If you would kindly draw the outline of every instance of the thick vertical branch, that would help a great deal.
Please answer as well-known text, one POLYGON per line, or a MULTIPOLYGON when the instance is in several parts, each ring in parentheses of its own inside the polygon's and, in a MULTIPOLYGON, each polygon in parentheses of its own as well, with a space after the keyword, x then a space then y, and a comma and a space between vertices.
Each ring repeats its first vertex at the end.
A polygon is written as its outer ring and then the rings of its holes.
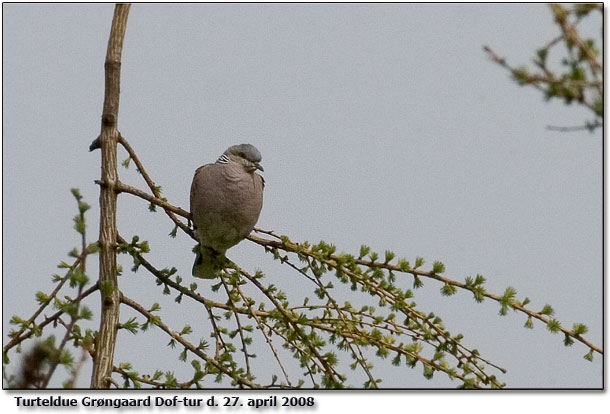
POLYGON ((117 144, 119 136, 117 125, 119 104, 121 56, 130 4, 118 4, 115 8, 105 63, 105 97, 102 118, 101 133, 99 140, 102 155, 100 205, 100 228, 99 239, 100 249, 99 262, 100 268, 99 283, 102 300, 100 326, 96 342, 91 388, 107 388, 113 368, 113 361, 119 318, 120 300, 117 281, 116 247, 117 243, 116 212, 117 193, 115 187, 118 180, 117 165, 117 144))

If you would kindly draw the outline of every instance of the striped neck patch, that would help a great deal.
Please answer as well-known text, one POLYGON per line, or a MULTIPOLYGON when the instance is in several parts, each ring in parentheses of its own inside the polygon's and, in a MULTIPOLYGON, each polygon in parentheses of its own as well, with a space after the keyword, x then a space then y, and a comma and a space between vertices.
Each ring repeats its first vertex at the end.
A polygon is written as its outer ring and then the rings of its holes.
POLYGON ((226 164, 229 162, 229 158, 224 152, 216 161, 217 164, 226 164))

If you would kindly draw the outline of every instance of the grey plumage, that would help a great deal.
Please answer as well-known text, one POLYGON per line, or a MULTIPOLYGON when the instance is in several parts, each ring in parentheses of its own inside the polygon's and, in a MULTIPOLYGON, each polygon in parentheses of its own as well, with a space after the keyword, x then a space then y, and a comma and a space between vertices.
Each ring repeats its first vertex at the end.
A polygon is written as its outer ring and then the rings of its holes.
POLYGON ((249 235, 257 221, 262 207, 263 197, 264 179, 254 171, 263 169, 260 163, 262 157, 257 148, 250 144, 242 144, 229 147, 218 159, 216 163, 204 165, 196 170, 191 187, 190 208, 196 236, 200 244, 192 271, 193 276, 203 278, 216 278, 225 264, 225 252, 249 235))

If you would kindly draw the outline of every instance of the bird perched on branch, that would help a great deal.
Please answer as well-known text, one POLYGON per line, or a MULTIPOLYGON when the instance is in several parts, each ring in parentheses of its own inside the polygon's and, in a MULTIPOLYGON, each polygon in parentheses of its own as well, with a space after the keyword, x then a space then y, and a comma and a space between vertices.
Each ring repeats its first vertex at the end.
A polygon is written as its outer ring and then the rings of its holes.
POLYGON ((207 164, 196 169, 191 188, 190 199, 190 209, 196 237, 199 242, 198 251, 192 271, 194 277, 210 279, 218 277, 226 261, 225 252, 249 235, 258 220, 263 202, 264 178, 255 171, 264 171, 259 161, 263 160, 258 149, 250 144, 242 144, 229 147, 217 160, 214 164, 207 164))

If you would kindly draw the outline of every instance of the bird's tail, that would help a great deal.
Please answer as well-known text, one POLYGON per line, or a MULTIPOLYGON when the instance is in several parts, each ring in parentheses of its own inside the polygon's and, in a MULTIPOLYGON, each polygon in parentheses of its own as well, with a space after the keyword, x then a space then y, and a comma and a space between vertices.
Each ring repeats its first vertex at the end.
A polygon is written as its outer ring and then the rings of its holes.
POLYGON ((199 247, 192 270, 192 275, 197 278, 212 279, 219 277, 226 261, 225 255, 207 247, 199 246, 199 247))

